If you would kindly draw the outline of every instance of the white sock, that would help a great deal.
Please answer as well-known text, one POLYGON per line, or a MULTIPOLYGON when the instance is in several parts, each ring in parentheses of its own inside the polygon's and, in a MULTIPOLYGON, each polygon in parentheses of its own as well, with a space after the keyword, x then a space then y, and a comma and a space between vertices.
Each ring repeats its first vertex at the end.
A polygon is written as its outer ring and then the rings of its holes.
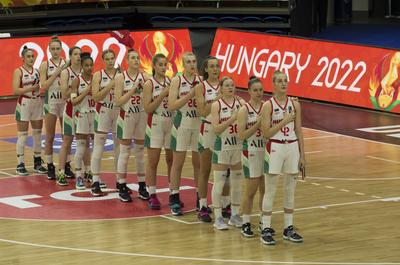
POLYGON ((53 155, 46 155, 46 160, 48 164, 52 164, 53 162, 53 155))
POLYGON ((156 186, 149 186, 149 190, 148 188, 149 192, 149 194, 152 195, 152 194, 156 194, 156 186))
POLYGON ((100 178, 98 174, 94 174, 92 178, 93 184, 95 182, 99 182, 100 180, 100 178))
POLYGON ((24 150, 26 143, 28 135, 28 132, 26 131, 20 131, 17 133, 18 137, 16 145, 16 149, 17 157, 18 164, 24 163, 24 150))
POLYGON ((293 213, 284 213, 284 228, 288 228, 286 227, 293 225, 293 213))
POLYGON ((271 215, 263 215, 262 218, 262 227, 263 229, 267 228, 271 228, 271 215))
POLYGON ((124 178, 120 178, 122 179, 118 179, 118 183, 121 184, 122 184, 126 183, 126 179, 124 178))
POLYGON ((222 202, 222 194, 224 185, 226 178, 226 171, 215 171, 213 172, 214 176, 214 183, 212 189, 212 202, 213 206, 215 209, 214 214, 215 212, 215 218, 218 218, 217 213, 217 209, 220 213, 221 212, 222 202))
POLYGON ((242 170, 233 170, 231 171, 230 182, 231 203, 232 216, 233 215, 238 215, 239 213, 241 200, 242 174, 242 170))
POLYGON ((120 145, 118 140, 116 134, 113 134, 113 142, 114 158, 114 164, 115 172, 119 172, 117 171, 118 169, 118 163, 120 151, 120 145))
POLYGON ((239 215, 240 205, 233 205, 232 203, 231 208, 231 214, 232 216, 236 215, 239 215))
POLYGON ((41 134, 42 130, 40 129, 32 129, 33 147, 34 157, 40 157, 41 155, 41 134))
POLYGON ((250 215, 247 214, 243 214, 243 223, 245 224, 246 223, 250 223, 250 215))
POLYGON ((179 190, 171 190, 171 195, 175 194, 179 194, 179 190))
POLYGON ((199 203, 200 209, 203 207, 207 208, 208 207, 207 202, 207 198, 200 198, 199 203))
POLYGON ((91 171, 97 175, 101 174, 100 173, 101 167, 101 160, 103 153, 104 147, 106 140, 106 134, 101 134, 95 133, 94 138, 94 143, 92 155, 91 160, 91 171))
POLYGON ((144 145, 140 145, 135 143, 134 146, 133 151, 134 151, 136 166, 136 170, 137 174, 138 182, 145 182, 145 171, 144 152, 144 145))

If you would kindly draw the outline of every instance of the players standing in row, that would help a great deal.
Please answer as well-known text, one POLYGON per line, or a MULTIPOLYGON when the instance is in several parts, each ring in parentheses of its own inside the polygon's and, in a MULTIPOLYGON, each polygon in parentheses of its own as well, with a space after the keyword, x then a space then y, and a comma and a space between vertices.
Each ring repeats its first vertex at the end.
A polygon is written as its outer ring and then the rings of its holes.
POLYGON ((173 151, 173 159, 171 172, 169 204, 172 215, 182 215, 181 206, 181 201, 179 195, 179 190, 182 171, 186 156, 186 152, 192 150, 192 156, 193 174, 196 184, 198 179, 200 164, 199 166, 198 140, 200 125, 200 118, 197 112, 197 108, 195 96, 195 87, 201 80, 197 73, 197 63, 196 56, 192 53, 187 52, 183 55, 184 75, 174 77, 171 82, 168 100, 168 106, 171 111, 176 111, 173 121, 171 136, 171 148, 173 151))
POLYGON ((46 131, 45 150, 44 150, 47 163, 48 174, 48 179, 55 179, 56 175, 55 167, 53 163, 53 147, 57 118, 62 126, 62 119, 65 102, 62 96, 60 84, 60 73, 69 66, 61 56, 62 48, 61 42, 57 37, 53 37, 50 41, 49 45, 49 49, 51 56, 51 58, 41 63, 40 69, 40 80, 41 88, 45 90, 44 107, 43 109, 44 113, 44 123, 46 131))
POLYGON ((101 167, 101 162, 108 133, 112 132, 113 136, 114 150, 114 172, 117 172, 118 159, 119 155, 119 143, 116 136, 116 124, 119 113, 119 108, 114 103, 114 97, 115 77, 119 71, 115 67, 115 54, 113 50, 107 49, 102 52, 102 59, 106 67, 97 72, 93 75, 92 88, 92 94, 93 98, 96 102, 95 114, 94 131, 95 131, 92 157, 91 161, 91 165, 93 177, 93 184, 95 187, 99 186, 100 188, 95 188, 94 196, 98 196, 102 193, 100 189, 101 188, 106 188, 106 184, 100 179, 101 167))
POLYGON ((22 48, 21 56, 23 61, 23 65, 15 70, 13 74, 13 88, 14 94, 18 96, 15 115, 17 124, 17 136, 16 151, 18 164, 16 170, 16 174, 25 176, 30 174, 26 169, 24 161, 24 149, 27 141, 29 124, 30 122, 32 129, 34 160, 34 172, 42 174, 48 171, 42 166, 41 151, 41 134, 43 122, 43 103, 39 93, 40 88, 39 71, 34 68, 34 64, 35 58, 33 50, 25 46, 22 48))
POLYGON ((146 74, 139 71, 140 61, 139 55, 134 49, 129 49, 127 55, 127 59, 128 69, 122 73, 117 75, 115 81, 115 104, 120 107, 120 111, 117 122, 117 137, 120 144, 120 152, 118 162, 118 183, 117 188, 119 191, 119 197, 121 201, 128 202, 132 200, 126 184, 127 167, 130 155, 132 140, 134 140, 134 145, 133 149, 136 163, 136 169, 139 187, 138 192, 138 197, 144 200, 149 200, 149 194, 146 189, 145 176, 144 147, 144 139, 147 120, 147 114, 144 110, 143 105, 143 85, 149 78, 146 74))
MULTIPOLYGON (((82 53, 81 56, 82 72, 78 77, 73 80, 71 87, 71 101, 74 107, 75 123, 76 149, 74 160, 76 179, 76 187, 79 189, 85 189, 82 173, 82 163, 84 155, 88 147, 88 140, 93 137, 94 129, 94 122, 95 102, 92 98, 91 93, 92 85, 92 81, 93 59, 91 58, 89 53, 82 53)), ((97 190, 93 191, 92 188, 92 193, 97 194, 97 190)))
POLYGON ((164 148, 168 173, 168 177, 169 183, 173 156, 170 146, 171 142, 172 113, 168 108, 168 97, 170 86, 170 81, 166 74, 168 59, 162 54, 157 54, 152 58, 153 72, 152 77, 144 83, 143 98, 144 109, 148 114, 148 119, 145 137, 145 146, 147 149, 147 158, 146 179, 149 189, 150 198, 149 201, 149 207, 152 209, 160 209, 161 206, 156 194, 156 175, 162 147, 164 148))

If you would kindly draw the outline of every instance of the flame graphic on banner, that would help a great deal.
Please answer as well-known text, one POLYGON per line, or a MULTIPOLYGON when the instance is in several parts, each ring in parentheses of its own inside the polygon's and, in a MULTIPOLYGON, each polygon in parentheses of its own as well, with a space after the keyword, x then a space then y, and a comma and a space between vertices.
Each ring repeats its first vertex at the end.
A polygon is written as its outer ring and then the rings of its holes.
POLYGON ((385 55, 379 63, 375 66, 369 82, 370 89, 369 87, 370 98, 373 105, 377 109, 391 110, 399 104, 400 104, 400 92, 399 94, 400 86, 399 72, 400 68, 400 52, 395 52, 394 55, 390 54, 385 55), (384 71, 388 68, 386 74, 384 71))
POLYGON ((174 36, 168 33, 164 33, 160 31, 157 31, 152 34, 152 42, 148 39, 151 39, 149 34, 145 36, 141 45, 140 44, 139 53, 141 60, 141 66, 144 72, 151 74, 152 72, 152 58, 155 54, 159 53, 163 54, 167 57, 168 61, 166 75, 169 77, 175 76, 173 75, 183 71, 183 67, 182 56, 184 51, 181 45, 174 36))

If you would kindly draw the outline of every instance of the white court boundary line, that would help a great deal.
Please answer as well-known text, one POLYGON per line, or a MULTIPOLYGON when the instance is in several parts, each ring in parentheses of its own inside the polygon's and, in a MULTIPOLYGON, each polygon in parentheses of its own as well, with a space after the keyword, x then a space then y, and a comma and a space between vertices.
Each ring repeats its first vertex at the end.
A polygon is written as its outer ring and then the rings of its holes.
POLYGON ((124 252, 101 250, 69 247, 65 247, 43 244, 39 244, 20 241, 4 239, 0 238, 0 242, 42 248, 46 248, 50 249, 92 253, 105 254, 117 255, 122 256, 141 257, 152 258, 171 259, 176 260, 201 261, 227 263, 267 264, 299 264, 322 265, 380 265, 399 265, 400 263, 396 262, 384 262, 386 263, 378 262, 321 262, 299 261, 280 261, 250 260, 221 259, 189 257, 179 256, 160 255, 156 254, 136 253, 124 252))
POLYGON ((400 161, 391 160, 387 159, 374 156, 365 156, 368 158, 374 159, 382 161, 389 162, 397 164, 400 164, 400 161))

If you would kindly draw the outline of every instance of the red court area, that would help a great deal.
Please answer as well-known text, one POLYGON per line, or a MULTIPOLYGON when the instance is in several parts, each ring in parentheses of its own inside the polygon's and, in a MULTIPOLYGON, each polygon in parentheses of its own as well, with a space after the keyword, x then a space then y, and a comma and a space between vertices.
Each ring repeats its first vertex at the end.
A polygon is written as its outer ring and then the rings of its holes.
MULTIPOLYGON (((123 203, 118 198, 118 193, 115 187, 115 175, 111 173, 105 173, 101 175, 102 180, 107 183, 108 189, 103 189, 107 194, 102 197, 93 197, 90 193, 90 189, 80 191, 75 189, 75 181, 70 181, 69 186, 61 187, 56 185, 54 181, 47 180, 45 176, 41 176, 37 175, 24 177, 16 177, 0 179, 0 218, 34 219, 39 220, 88 220, 132 218, 156 216, 170 213, 168 202, 169 195, 168 180, 166 176, 157 176, 157 191, 158 197, 161 203, 161 210, 152 210, 148 208, 148 203, 138 198, 137 193, 138 185, 136 184, 136 176, 132 175, 128 175, 128 185, 133 191, 132 195, 133 199, 133 203, 123 203)), ((196 197, 195 184, 193 179, 182 178, 180 195, 181 201, 185 204, 183 210, 188 211, 195 209, 196 201, 196 197)), ((211 184, 209 184, 209 194, 211 194, 211 184)))

